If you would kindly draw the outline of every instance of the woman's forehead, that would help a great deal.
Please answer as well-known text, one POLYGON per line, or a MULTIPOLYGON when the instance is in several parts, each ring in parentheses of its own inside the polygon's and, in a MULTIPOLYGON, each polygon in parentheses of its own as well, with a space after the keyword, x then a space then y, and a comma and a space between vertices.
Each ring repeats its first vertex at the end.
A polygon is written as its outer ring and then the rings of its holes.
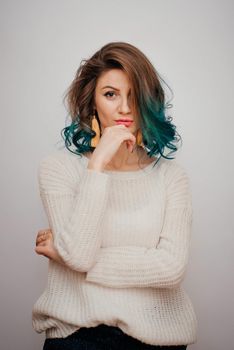
POLYGON ((97 85, 99 88, 103 89, 110 86, 118 90, 125 89, 130 89, 131 87, 129 79, 127 75, 123 70, 119 69, 111 69, 107 71, 102 73, 100 77, 98 78, 97 85))

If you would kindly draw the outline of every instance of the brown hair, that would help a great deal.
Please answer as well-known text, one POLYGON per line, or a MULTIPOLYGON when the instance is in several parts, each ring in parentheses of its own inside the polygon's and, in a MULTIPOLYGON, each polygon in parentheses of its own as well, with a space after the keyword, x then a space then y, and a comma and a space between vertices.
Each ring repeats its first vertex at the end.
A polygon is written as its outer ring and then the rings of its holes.
POLYGON ((143 100, 142 94, 145 93, 152 96, 163 104, 164 102, 164 92, 159 81, 158 75, 154 67, 145 55, 136 47, 126 42, 112 42, 105 45, 92 56, 91 58, 82 60, 75 77, 65 97, 68 103, 68 109, 73 122, 79 114, 81 124, 83 122, 90 125, 90 118, 93 114, 94 94, 97 81, 101 74, 110 69, 117 68, 121 69, 126 72, 131 84, 131 104, 134 111, 139 115, 139 102, 143 100))
POLYGON ((71 144, 76 145, 77 154, 92 150, 89 142, 95 133, 91 128, 91 120, 94 113, 94 94, 97 81, 101 74, 111 69, 115 68, 122 69, 128 76, 131 86, 130 102, 134 115, 138 116, 144 144, 148 148, 150 156, 159 153, 163 156, 163 151, 166 146, 174 151, 178 149, 170 142, 176 140, 176 134, 175 127, 165 116, 165 95, 160 80, 163 80, 147 57, 137 47, 125 42, 110 42, 97 51, 93 56, 88 59, 83 59, 69 88, 65 96, 67 103, 69 114, 72 120, 71 126, 63 129, 65 137, 65 144, 68 149, 71 144))

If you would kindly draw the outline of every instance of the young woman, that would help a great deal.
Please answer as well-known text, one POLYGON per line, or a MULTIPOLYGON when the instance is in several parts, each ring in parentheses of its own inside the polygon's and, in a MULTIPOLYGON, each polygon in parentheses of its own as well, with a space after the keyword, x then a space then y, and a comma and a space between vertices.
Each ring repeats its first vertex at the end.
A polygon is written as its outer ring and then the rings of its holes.
POLYGON ((39 182, 40 194, 49 223, 49 229, 39 231, 36 241, 36 252, 49 258, 48 282, 44 291, 33 307, 33 326, 36 331, 47 333, 43 350, 65 349, 186 349, 187 345, 196 342, 197 322, 193 306, 181 283, 184 277, 188 260, 192 219, 192 203, 188 176, 183 167, 174 159, 165 154, 166 150, 177 151, 176 143, 180 138, 174 126, 166 115, 167 106, 161 78, 147 57, 136 46, 123 42, 113 42, 105 45, 90 58, 82 62, 66 95, 72 123, 62 130, 66 147, 43 158, 39 166, 39 182))

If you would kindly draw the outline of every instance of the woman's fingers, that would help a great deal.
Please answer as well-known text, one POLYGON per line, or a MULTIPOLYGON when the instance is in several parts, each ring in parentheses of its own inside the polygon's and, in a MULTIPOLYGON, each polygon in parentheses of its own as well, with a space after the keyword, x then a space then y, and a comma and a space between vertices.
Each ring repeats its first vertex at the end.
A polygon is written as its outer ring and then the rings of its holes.
POLYGON ((133 152, 134 146, 134 144, 130 141, 126 141, 127 145, 127 149, 131 152, 133 152))
POLYGON ((36 243, 36 246, 41 245, 46 245, 50 243, 51 241, 52 243, 52 239, 48 237, 44 239, 38 241, 37 239, 36 243))
POLYGON ((51 253, 50 250, 51 250, 50 243, 53 239, 52 230, 50 229, 46 229, 42 230, 39 230, 36 239, 36 244, 35 251, 37 254, 44 255, 44 256, 49 258, 51 253))
POLYGON ((38 237, 44 236, 49 233, 52 233, 51 229, 46 229, 42 230, 39 230, 37 236, 38 237))
POLYGON ((40 244, 48 239, 48 235, 47 234, 42 236, 41 236, 37 238, 36 239, 36 245, 40 244))
POLYGON ((35 248, 35 252, 40 255, 42 255, 48 258, 49 259, 56 261, 63 264, 63 260, 59 257, 57 253, 51 245, 46 244, 44 245, 40 244, 35 248))
POLYGON ((63 260, 59 255, 54 245, 53 234, 51 229, 45 229, 47 230, 42 230, 38 231, 38 235, 37 235, 35 251, 37 254, 42 255, 63 265, 65 265, 63 260))
POLYGON ((38 233, 36 239, 36 245, 37 245, 46 240, 54 238, 53 237, 51 229, 45 229, 47 230, 42 230, 38 231, 38 233))
POLYGON ((52 239, 48 237, 47 238, 39 242, 37 242, 35 249, 35 250, 38 254, 42 254, 46 256, 50 253, 51 249, 52 239))

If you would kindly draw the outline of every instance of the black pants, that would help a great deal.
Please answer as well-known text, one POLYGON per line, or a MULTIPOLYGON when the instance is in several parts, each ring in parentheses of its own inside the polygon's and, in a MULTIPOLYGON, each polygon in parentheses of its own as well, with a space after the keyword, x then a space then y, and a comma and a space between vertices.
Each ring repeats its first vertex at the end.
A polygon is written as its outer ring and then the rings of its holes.
POLYGON ((46 338, 44 345, 43 350, 154 350, 158 350, 162 349, 167 350, 184 350, 188 347, 186 345, 168 346, 155 346, 143 343, 140 341, 124 333, 121 329, 117 327, 100 324, 99 326, 87 328, 83 327, 79 329, 79 330, 64 338, 46 338))

